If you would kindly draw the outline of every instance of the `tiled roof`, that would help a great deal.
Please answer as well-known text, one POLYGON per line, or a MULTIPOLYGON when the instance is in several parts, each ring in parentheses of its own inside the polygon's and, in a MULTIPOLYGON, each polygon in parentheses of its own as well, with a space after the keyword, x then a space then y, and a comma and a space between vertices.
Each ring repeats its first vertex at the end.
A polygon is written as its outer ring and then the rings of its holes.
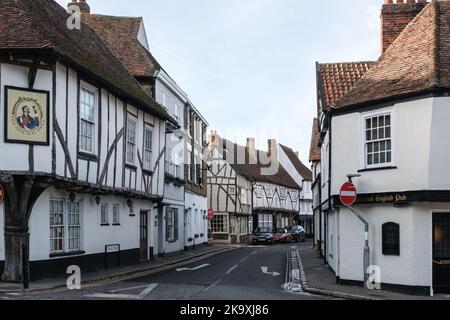
POLYGON ((310 169, 304 165, 292 149, 283 145, 280 145, 283 150, 286 154, 291 163, 292 163, 297 171, 305 181, 312 181, 312 173, 310 169))
POLYGON ((68 13, 53 0, 0 0, 0 50, 51 50, 69 63, 74 65, 102 81, 121 95, 127 98, 130 102, 147 109, 147 111, 163 119, 177 123, 140 85, 115 57, 102 41, 88 25, 83 22, 80 30, 70 30, 67 26, 68 13))
MULTIPOLYGON (((246 147, 233 143, 224 139, 223 141, 226 146, 233 146, 233 153, 228 150, 224 151, 228 161, 235 172, 251 181, 269 183, 295 189, 302 189, 291 177, 286 170, 280 163, 275 163, 279 166, 276 174, 270 175, 266 175, 262 174, 264 168, 268 169, 270 165, 266 165, 264 159, 270 159, 269 155, 264 151, 257 150, 257 160, 249 161, 249 153, 246 147), (245 155, 245 159, 239 159, 245 155), (249 164, 254 163, 256 164, 249 164)), ((277 161, 272 159, 271 161, 277 161)))
POLYGON ((420 94, 450 89, 450 1, 434 1, 427 5, 403 31, 380 58, 379 63, 366 73, 348 95, 344 96, 338 103, 340 108, 370 103, 374 103, 420 94))
POLYGON ((313 122, 313 126, 312 130, 311 141, 310 152, 309 161, 320 161, 321 159, 321 151, 318 145, 320 138, 318 119, 314 119, 313 122))
POLYGON ((133 76, 138 77, 150 77, 154 76, 156 70, 162 68, 157 61, 145 47, 139 42, 138 37, 139 30, 142 23, 142 18, 126 17, 120 17, 92 14, 83 14, 82 18, 98 35, 105 43, 112 52, 122 63, 133 76))
POLYGON ((319 97, 321 100, 322 108, 326 110, 336 106, 337 102, 352 89, 357 82, 376 62, 364 61, 366 62, 335 63, 318 64, 317 68, 319 87, 319 97))

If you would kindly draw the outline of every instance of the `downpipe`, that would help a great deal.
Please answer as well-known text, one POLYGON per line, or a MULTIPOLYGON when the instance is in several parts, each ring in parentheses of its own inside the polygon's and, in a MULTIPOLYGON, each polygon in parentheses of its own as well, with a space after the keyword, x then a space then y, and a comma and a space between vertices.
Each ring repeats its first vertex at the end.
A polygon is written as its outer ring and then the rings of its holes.
POLYGON ((364 278, 364 287, 368 288, 367 287, 369 276, 368 270, 370 265, 370 257, 369 236, 369 223, 363 216, 359 211, 351 206, 347 207, 352 211, 355 216, 364 223, 365 227, 365 241, 363 258, 364 278))

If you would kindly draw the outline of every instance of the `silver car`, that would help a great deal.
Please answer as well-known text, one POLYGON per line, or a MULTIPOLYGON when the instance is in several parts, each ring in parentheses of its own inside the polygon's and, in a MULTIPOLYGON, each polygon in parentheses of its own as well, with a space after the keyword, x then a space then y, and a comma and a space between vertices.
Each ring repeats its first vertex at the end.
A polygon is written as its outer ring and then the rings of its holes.
POLYGON ((301 242, 300 241, 304 242, 306 241, 305 230, 303 227, 299 226, 294 226, 290 229, 290 233, 291 235, 293 240, 297 242, 301 242))

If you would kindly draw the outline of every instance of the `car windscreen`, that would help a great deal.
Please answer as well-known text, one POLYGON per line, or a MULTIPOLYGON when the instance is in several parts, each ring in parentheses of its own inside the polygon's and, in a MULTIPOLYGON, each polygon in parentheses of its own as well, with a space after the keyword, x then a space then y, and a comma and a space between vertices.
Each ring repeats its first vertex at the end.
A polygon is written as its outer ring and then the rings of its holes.
POLYGON ((272 230, 269 228, 257 228, 256 231, 256 233, 272 233, 272 230))

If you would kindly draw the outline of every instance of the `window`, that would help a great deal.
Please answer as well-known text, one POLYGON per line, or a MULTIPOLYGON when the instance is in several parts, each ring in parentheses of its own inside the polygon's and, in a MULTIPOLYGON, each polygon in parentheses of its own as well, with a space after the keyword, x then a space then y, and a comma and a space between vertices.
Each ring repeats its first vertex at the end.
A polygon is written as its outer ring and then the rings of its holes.
POLYGON ((384 114, 371 117, 365 118, 365 158, 366 166, 375 166, 388 164, 392 162, 392 151, 391 128, 391 114, 384 114))
POLYGON ((126 156, 126 160, 127 164, 133 165, 135 164, 136 154, 136 136, 137 122, 136 118, 130 115, 128 115, 127 124, 127 143, 126 156))
POLYGON ((297 201, 299 196, 299 193, 296 191, 291 191, 291 200, 293 201, 297 201))
POLYGON ((146 125, 144 129, 144 169, 151 170, 152 168, 152 147, 153 133, 153 129, 150 125, 146 125))
POLYGON ((181 107, 179 103, 175 103, 174 106, 174 117, 177 122, 180 123, 181 117, 181 107))
POLYGON ((255 191, 257 199, 258 198, 262 198, 263 193, 263 189, 261 185, 257 185, 255 191))
POLYGON ((54 253, 75 252, 81 249, 81 201, 67 201, 64 199, 51 199, 50 204, 50 253, 54 253))
POLYGON ((272 186, 267 186, 266 189, 266 194, 268 198, 273 198, 274 194, 274 190, 272 186))
POLYGON ((273 229, 273 215, 271 214, 259 214, 258 217, 258 226, 260 227, 264 227, 268 228, 273 229))
POLYGON ((282 225, 281 226, 282 228, 286 228, 289 227, 289 218, 286 216, 284 216, 281 218, 282 222, 281 220, 282 225))
POLYGON ((281 187, 280 190, 280 198, 284 200, 285 199, 287 198, 287 189, 283 187, 281 187))
POLYGON ((101 225, 109 225, 109 215, 108 210, 109 212, 108 204, 101 204, 101 225))
POLYGON ((165 92, 162 90, 161 91, 161 105, 165 107, 167 109, 169 109, 169 95, 165 92))
POLYGON ((176 242, 178 239, 178 209, 174 208, 167 208, 166 211, 166 241, 171 242, 176 242))
POLYGON ((234 186, 229 186, 229 194, 232 195, 236 195, 236 187, 234 186))
POLYGON ((73 202, 69 201, 67 204, 67 208, 68 242, 68 251, 75 251, 80 250, 80 243, 81 225, 80 202, 75 201, 73 202))
POLYGON ((88 90, 84 88, 81 88, 80 95, 80 151, 90 153, 94 153, 95 151, 94 147, 95 129, 95 93, 88 90))
POLYGON ((113 205, 113 224, 115 225, 119 225, 120 223, 120 207, 117 203, 116 205, 113 205))
POLYGON ((225 214, 215 214, 211 222, 211 228, 213 233, 227 233, 228 231, 228 216, 225 214))

